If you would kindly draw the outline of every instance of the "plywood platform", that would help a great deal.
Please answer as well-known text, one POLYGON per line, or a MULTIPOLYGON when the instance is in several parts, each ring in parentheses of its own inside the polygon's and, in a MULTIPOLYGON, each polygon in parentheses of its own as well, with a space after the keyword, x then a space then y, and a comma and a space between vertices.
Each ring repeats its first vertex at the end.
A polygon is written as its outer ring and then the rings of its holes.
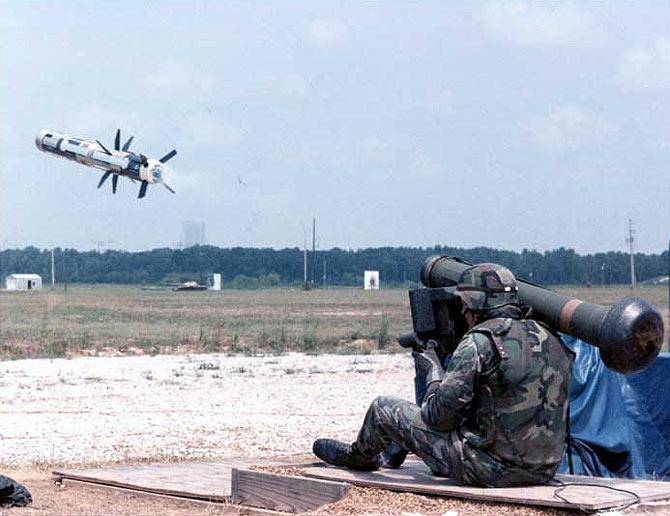
POLYGON ((623 479, 604 479, 577 476, 559 475, 558 480, 569 485, 560 493, 567 501, 556 497, 557 486, 539 486, 519 488, 482 488, 458 486, 448 479, 434 477, 423 463, 416 459, 409 459, 399 470, 384 469, 374 472, 356 472, 313 462, 309 456, 267 461, 244 458, 233 458, 217 462, 205 462, 124 466, 79 470, 58 470, 53 472, 56 479, 77 481, 156 494, 220 502, 227 502, 282 511, 299 512, 312 510, 320 505, 336 501, 346 494, 348 485, 354 485, 464 499, 573 509, 577 507, 590 511, 615 508, 637 501, 632 494, 616 490, 631 491, 638 496, 641 503, 663 501, 670 510, 670 482, 659 482, 623 479), (304 476, 286 476, 274 468, 269 472, 249 469, 255 465, 300 467, 304 476))
POLYGON ((290 476, 250 470, 250 466, 295 467, 309 467, 317 464, 308 457, 289 457, 268 460, 241 458, 233 458, 218 462, 210 462, 149 464, 75 470, 56 470, 52 472, 56 481, 72 481, 112 488, 119 488, 150 494, 216 502, 228 502, 257 508, 288 512, 304 512, 313 510, 322 505, 337 501, 345 495, 349 484, 296 476, 290 476))
POLYGON ((168 463, 119 466, 74 470, 59 469, 51 472, 56 480, 69 480, 110 486, 150 493, 221 502, 229 500, 232 494, 231 488, 232 468, 246 468, 253 465, 295 466, 300 465, 308 466, 315 463, 307 457, 298 455, 298 457, 278 458, 271 460, 264 460, 256 458, 229 458, 214 462, 168 463))
POLYGON ((344 482, 354 485, 439 496, 517 504, 557 507, 571 509, 577 504, 582 509, 591 511, 621 507, 637 500, 633 495, 616 490, 626 490, 637 494, 641 503, 663 500, 670 500, 670 482, 661 482, 625 479, 598 478, 568 475, 557 475, 556 480, 570 485, 561 491, 560 495, 571 503, 562 500, 556 496, 556 491, 559 486, 541 486, 510 488, 483 488, 459 486, 447 478, 434 477, 428 468, 420 460, 408 460, 399 470, 383 469, 372 472, 359 472, 327 466, 323 464, 302 470, 305 476, 327 480, 344 482))
POLYGON ((71 480, 108 486, 118 487, 156 494, 176 496, 213 501, 228 501, 231 495, 231 469, 236 466, 246 466, 252 463, 241 459, 231 459, 230 461, 206 463, 202 462, 191 463, 121 466, 80 470, 57 470, 52 472, 55 478, 63 480, 71 480))

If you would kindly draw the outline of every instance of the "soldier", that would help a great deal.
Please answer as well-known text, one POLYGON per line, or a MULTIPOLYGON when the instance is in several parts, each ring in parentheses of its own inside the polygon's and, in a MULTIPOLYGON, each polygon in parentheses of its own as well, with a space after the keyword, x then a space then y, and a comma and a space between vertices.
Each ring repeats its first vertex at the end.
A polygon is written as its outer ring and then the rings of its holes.
POLYGON ((375 470, 384 464, 383 452, 391 443, 417 454, 436 475, 449 477, 461 484, 500 487, 547 483, 554 476, 564 454, 570 376, 573 354, 548 327, 525 316, 529 315, 519 305, 516 280, 510 270, 496 264, 481 264, 466 269, 460 277, 456 291, 463 303, 463 314, 469 330, 458 344, 445 372, 432 345, 423 353, 414 353, 418 371, 426 377, 427 391, 421 406, 398 398, 377 397, 369 408, 356 441, 351 445, 331 439, 317 439, 312 446, 314 454, 329 464, 360 470, 375 470))

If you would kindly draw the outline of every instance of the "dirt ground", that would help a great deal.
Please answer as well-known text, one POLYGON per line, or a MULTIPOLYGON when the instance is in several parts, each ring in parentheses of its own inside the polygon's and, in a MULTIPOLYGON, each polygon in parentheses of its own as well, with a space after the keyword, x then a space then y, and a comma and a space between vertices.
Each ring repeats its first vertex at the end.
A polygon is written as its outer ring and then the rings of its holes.
POLYGON ((24 508, 8 508, 0 509, 0 515, 15 516, 36 514, 45 515, 97 516, 120 515, 163 515, 168 516, 187 515, 198 515, 239 514, 239 511, 229 505, 186 501, 173 498, 140 494, 118 489, 99 487, 68 481, 59 486, 54 483, 49 469, 4 469, 2 473, 25 485, 33 495, 33 504, 24 508))
MULTIPOLYGON (((229 515, 276 514, 282 513, 237 506, 232 504, 182 500, 175 498, 145 494, 119 489, 94 486, 68 480, 61 484, 55 484, 48 468, 9 468, 1 472, 26 485, 33 495, 34 504, 23 508, 0 508, 0 516, 18 516, 34 514, 60 516, 104 516, 127 515, 148 516, 159 515, 172 516, 191 515, 196 516, 229 515)), ((464 516, 468 515, 487 516, 510 516, 514 515, 531 516, 575 516, 584 512, 515 505, 442 498, 352 486, 346 496, 336 503, 323 506, 308 515, 319 516, 349 515, 358 516, 373 514, 383 516, 397 515, 412 516, 464 516)), ((658 516, 670 514, 670 507, 666 504, 651 504, 641 507, 634 507, 621 512, 615 511, 600 513, 609 516, 658 516)), ((276 473, 286 473, 285 468, 276 473)))
MULTIPOLYGON (((32 493, 34 500, 33 505, 23 508, 0 509, 1 516, 41 515, 96 516, 125 515, 163 515, 167 516, 190 515, 271 514, 271 511, 257 511, 228 504, 187 501, 166 497, 141 494, 119 489, 92 486, 67 480, 61 485, 54 485, 49 469, 10 469, 2 472, 24 484, 32 493)), ((540 509, 502 504, 471 502, 452 499, 443 499, 406 493, 394 493, 382 490, 352 487, 346 497, 339 502, 322 507, 312 514, 320 516, 333 515, 361 515, 365 514, 394 515, 400 514, 411 515, 481 515, 488 516, 521 514, 527 516, 561 516, 575 513, 550 509, 540 509)))

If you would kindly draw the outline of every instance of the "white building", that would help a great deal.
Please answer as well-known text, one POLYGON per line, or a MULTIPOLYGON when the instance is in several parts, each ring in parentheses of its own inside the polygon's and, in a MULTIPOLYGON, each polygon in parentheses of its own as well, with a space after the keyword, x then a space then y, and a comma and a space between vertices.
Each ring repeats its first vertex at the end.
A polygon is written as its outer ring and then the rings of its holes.
POLYGON ((207 283, 208 290, 219 291, 221 290, 221 273, 213 273, 208 276, 207 283))
POLYGON ((42 288, 42 278, 36 274, 11 274, 6 277, 6 290, 38 290, 42 288))

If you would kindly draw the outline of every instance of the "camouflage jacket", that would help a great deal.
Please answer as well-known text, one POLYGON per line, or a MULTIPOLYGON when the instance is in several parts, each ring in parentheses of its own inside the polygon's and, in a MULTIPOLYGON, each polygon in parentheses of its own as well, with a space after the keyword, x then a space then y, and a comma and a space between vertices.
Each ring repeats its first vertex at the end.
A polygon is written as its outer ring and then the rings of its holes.
MULTIPOLYGON (((421 417, 428 427, 440 432, 451 432, 457 435, 463 447, 473 451, 473 456, 485 454, 487 460, 492 459, 512 468, 552 476, 561 460, 564 452, 570 377, 573 354, 547 327, 533 320, 500 318, 486 321, 476 326, 466 334, 457 347, 440 386, 427 396, 422 408, 421 417)), ((459 460, 468 460, 463 454, 459 460)))

